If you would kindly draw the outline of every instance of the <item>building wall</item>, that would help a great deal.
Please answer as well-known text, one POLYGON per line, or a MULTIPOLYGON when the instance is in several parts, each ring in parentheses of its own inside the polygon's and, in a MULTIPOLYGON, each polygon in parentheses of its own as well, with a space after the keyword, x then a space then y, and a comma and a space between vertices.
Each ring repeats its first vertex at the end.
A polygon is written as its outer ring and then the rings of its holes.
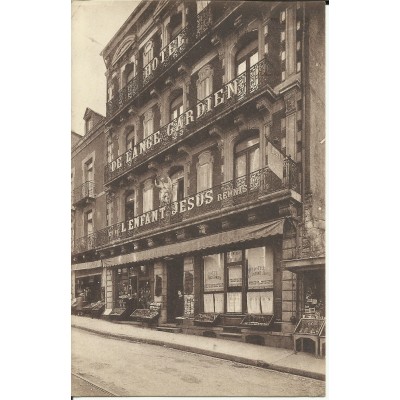
MULTIPOLYGON (((105 131, 89 145, 74 153, 75 181, 82 180, 82 162, 91 152, 95 152, 95 174, 96 186, 108 191, 106 196, 102 190, 96 201, 94 230, 99 230, 106 226, 105 218, 106 202, 112 203, 112 225, 125 220, 125 197, 128 190, 135 190, 135 216, 143 213, 143 186, 163 175, 169 175, 179 167, 183 167, 185 179, 185 196, 198 193, 198 158, 205 154, 212 163, 212 187, 234 179, 235 144, 257 131, 260 143, 260 169, 267 165, 266 145, 269 141, 283 157, 289 155, 296 165, 301 186, 293 188, 291 201, 275 200, 254 212, 250 209, 261 199, 254 198, 240 216, 231 220, 232 226, 212 222, 210 229, 232 229, 236 223, 252 224, 263 218, 292 217, 293 223, 285 225, 283 237, 274 239, 274 303, 278 329, 268 340, 287 347, 290 334, 293 330, 293 319, 296 315, 297 279, 295 274, 282 269, 282 261, 324 254, 324 187, 324 102, 324 46, 321 40, 324 36, 324 5, 281 2, 265 2, 250 6, 245 1, 239 10, 226 20, 224 29, 216 30, 181 63, 171 66, 169 73, 158 79, 139 95, 140 101, 132 101, 126 109, 107 117, 105 131), (184 111, 195 107, 201 97, 196 86, 206 66, 212 67, 212 94, 236 76, 235 57, 240 50, 255 41, 259 60, 266 57, 269 63, 267 71, 270 87, 256 98, 242 105, 239 100, 230 114, 224 117, 223 121, 210 117, 211 124, 191 137, 137 166, 114 181, 104 185, 103 168, 107 161, 106 142, 111 139, 113 146, 113 161, 126 152, 126 135, 134 128, 136 145, 144 136, 143 122, 153 110, 153 133, 170 122, 170 102, 181 92, 184 111)), ((110 42, 103 53, 107 67, 108 100, 115 99, 122 86, 124 63, 132 59, 140 72, 143 66, 141 58, 149 38, 154 37, 154 57, 171 39, 167 26, 185 7, 192 9, 195 3, 177 4, 170 2, 168 7, 145 2, 110 42)), ((194 278, 194 314, 203 311, 202 281, 203 277, 202 255, 189 253, 185 258, 184 271, 192 271, 194 278), (193 263, 186 260, 193 257, 193 263)), ((168 289, 166 261, 157 260, 149 262, 154 268, 154 282, 158 277, 162 279, 161 294, 153 298, 161 305, 161 323, 167 320, 168 289)), ((132 252, 140 247, 165 245, 163 235, 149 241, 144 234, 142 244, 137 244, 134 237, 123 244, 124 251, 132 252)), ((107 310, 114 306, 115 291, 113 277, 115 267, 108 269, 105 277, 107 310)), ((213 2, 218 11, 214 17, 219 18, 229 13, 236 6, 231 2, 213 2)), ((77 238, 83 234, 83 214, 91 207, 87 204, 75 213, 77 238)), ((184 240, 199 231, 200 227, 194 224, 176 232, 177 241, 184 240)), ((101 249, 102 257, 113 256, 120 243, 117 239, 101 249)), ((153 187, 153 208, 160 207, 159 188, 153 187)), ((183 23, 193 17, 190 10, 182 14, 183 23)), ((218 217, 223 217, 223 208, 218 217)))

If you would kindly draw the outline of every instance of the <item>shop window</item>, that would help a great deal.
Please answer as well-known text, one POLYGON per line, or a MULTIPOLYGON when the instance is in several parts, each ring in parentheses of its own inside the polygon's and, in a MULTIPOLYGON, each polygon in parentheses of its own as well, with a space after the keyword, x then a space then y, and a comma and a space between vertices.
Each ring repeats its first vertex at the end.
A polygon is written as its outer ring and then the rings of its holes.
POLYGON ((303 290, 302 295, 303 297, 302 302, 303 306, 302 309, 302 313, 303 317, 314 317, 318 318, 325 317, 325 277, 323 271, 308 271, 304 272, 303 279, 303 290))
POLYGON ((178 171, 171 175, 172 185, 172 201, 174 202, 182 200, 184 197, 184 171, 181 167, 178 171))
POLYGON ((245 249, 245 257, 247 269, 247 312, 250 314, 273 314, 273 251, 271 247, 257 247, 259 248, 245 249))
POLYGON ((151 40, 145 45, 143 53, 143 64, 144 68, 154 57, 153 56, 153 41, 151 40))
POLYGON ((203 256, 204 270, 204 283, 203 306, 204 313, 224 313, 224 267, 223 254, 214 254, 212 255, 203 256))
POLYGON ((75 281, 75 296, 83 295, 83 301, 87 303, 93 303, 102 300, 101 291, 101 274, 97 275, 94 275, 77 278, 75 281))
POLYGON ((258 53, 258 40, 256 39, 242 47, 243 48, 237 52, 236 57, 236 74, 239 75, 250 69, 254 65, 259 62, 258 53))
POLYGON ((130 219, 134 218, 135 214, 135 195, 134 191, 129 191, 126 193, 125 200, 125 219, 129 220, 130 219))
POLYGON ((174 99, 170 104, 170 121, 171 121, 179 117, 183 112, 183 99, 182 95, 180 95, 174 99))
POLYGON ((153 188, 151 180, 147 180, 144 185, 143 196, 143 213, 147 212, 153 209, 153 188))
POLYGON ((213 162, 213 158, 210 151, 206 151, 199 156, 199 161, 197 164, 197 192, 201 192, 208 189, 212 187, 212 176, 213 162))
POLYGON ((242 141, 238 143, 235 147, 234 169, 235 173, 235 178, 239 178, 243 176, 246 176, 260 169, 259 137, 258 135, 253 135, 253 136, 242 141))
POLYGON ((205 65, 199 72, 199 77, 197 83, 197 99, 202 100, 212 94, 213 86, 213 70, 211 66, 209 65, 205 65))

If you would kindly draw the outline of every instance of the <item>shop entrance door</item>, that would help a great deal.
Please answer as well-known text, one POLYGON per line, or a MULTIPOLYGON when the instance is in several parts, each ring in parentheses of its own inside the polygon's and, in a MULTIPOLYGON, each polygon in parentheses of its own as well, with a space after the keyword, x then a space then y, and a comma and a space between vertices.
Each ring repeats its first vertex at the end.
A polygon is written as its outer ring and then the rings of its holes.
POLYGON ((183 259, 178 259, 167 262, 167 321, 171 323, 175 323, 175 318, 182 316, 184 312, 183 291, 183 259))

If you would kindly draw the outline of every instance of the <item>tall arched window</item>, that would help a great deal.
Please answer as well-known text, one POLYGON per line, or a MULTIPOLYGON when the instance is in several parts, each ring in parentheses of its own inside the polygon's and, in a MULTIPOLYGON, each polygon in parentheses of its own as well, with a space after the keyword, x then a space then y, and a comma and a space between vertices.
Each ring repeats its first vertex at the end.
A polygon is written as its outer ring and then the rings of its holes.
POLYGON ((172 184, 172 201, 179 201, 183 199, 184 197, 184 171, 183 167, 179 167, 171 176, 172 184))
POLYGON ((145 46, 143 52, 143 66, 146 66, 153 58, 153 42, 151 39, 145 46))
POLYGON ((127 132, 126 137, 126 149, 127 151, 133 148, 135 144, 135 131, 133 126, 130 131, 127 132))
POLYGON ((236 75, 239 75, 244 72, 248 70, 259 61, 258 56, 258 40, 256 39, 241 47, 236 56, 235 62, 236 66, 236 75))
POLYGON ((149 179, 144 182, 143 189, 143 213, 147 212, 153 209, 153 184, 151 179, 149 179))
POLYGON ((213 70, 211 66, 210 65, 206 65, 200 70, 198 74, 197 87, 197 97, 199 100, 203 100, 203 99, 211 94, 213 89, 213 70))
POLYGON ((171 121, 180 116, 183 112, 183 98, 182 94, 179 94, 170 104, 170 121, 171 121))
POLYGON ((205 151, 199 155, 199 160, 197 164, 197 193, 208 189, 212 187, 212 180, 213 162, 213 158, 210 151, 205 151))
POLYGON ((133 190, 131 190, 127 192, 125 196, 125 219, 128 220, 134 218, 135 214, 135 194, 133 190))
POLYGON ((260 169, 259 139, 258 135, 254 135, 238 143, 235 147, 235 179, 249 174, 260 169))
POLYGON ((154 114, 153 109, 149 109, 144 115, 143 124, 143 138, 145 138, 152 134, 154 130, 154 114))

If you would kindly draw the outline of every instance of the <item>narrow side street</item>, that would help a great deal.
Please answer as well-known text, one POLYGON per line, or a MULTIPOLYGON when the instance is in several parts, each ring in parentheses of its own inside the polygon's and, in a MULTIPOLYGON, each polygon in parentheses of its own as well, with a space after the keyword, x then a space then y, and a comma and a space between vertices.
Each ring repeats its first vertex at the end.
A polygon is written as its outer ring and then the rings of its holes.
POLYGON ((105 390, 119 396, 323 396, 325 392, 325 382, 283 373, 272 371, 214 358, 156 346, 105 338, 72 328, 72 372, 75 377, 72 381, 72 396, 95 396, 94 390, 105 390), (82 383, 77 377, 83 378, 87 383, 82 383))

